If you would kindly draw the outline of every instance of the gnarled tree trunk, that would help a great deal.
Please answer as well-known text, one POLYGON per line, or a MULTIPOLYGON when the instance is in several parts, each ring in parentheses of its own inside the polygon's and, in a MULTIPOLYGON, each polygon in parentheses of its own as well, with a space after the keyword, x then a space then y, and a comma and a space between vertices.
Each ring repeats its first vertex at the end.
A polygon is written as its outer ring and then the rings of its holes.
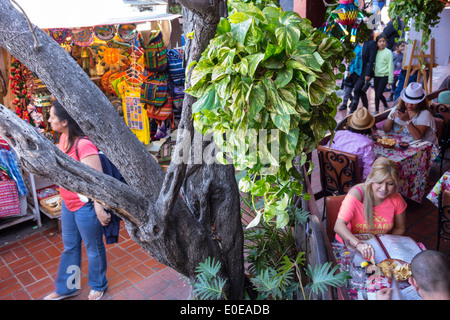
MULTIPOLYGON (((45 83, 52 94, 59 100, 88 136, 108 157, 117 167, 126 180, 127 186, 70 158, 7 108, 0 105, 0 134, 9 140, 20 159, 21 165, 31 172, 66 188, 88 196, 109 206, 124 219, 128 231, 134 240, 159 261, 194 280, 196 266, 210 256, 222 263, 221 276, 227 280, 226 293, 229 299, 238 299, 242 297, 244 278, 243 255, 243 235, 240 217, 240 200, 235 178, 234 167, 217 164, 194 164, 194 153, 211 147, 210 142, 194 132, 191 114, 192 97, 186 95, 183 106, 182 118, 179 127, 185 134, 179 137, 175 151, 175 156, 186 161, 171 163, 166 175, 118 115, 108 100, 77 64, 72 57, 42 30, 33 27, 34 36, 23 14, 16 10, 9 0, 0 0, 0 45, 23 63, 45 83), (182 154, 183 146, 189 145, 190 154, 182 154)), ((226 0, 179 0, 185 11, 185 32, 195 31, 195 38, 187 43, 185 65, 198 59, 215 33, 222 12, 226 12, 226 0)), ((189 87, 190 73, 186 79, 189 87)))

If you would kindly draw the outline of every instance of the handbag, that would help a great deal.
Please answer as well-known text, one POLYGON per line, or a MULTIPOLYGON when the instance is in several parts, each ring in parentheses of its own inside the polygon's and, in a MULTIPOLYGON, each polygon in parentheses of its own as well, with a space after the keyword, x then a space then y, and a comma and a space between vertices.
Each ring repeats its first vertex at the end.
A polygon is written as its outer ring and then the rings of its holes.
POLYGON ((160 107, 166 102, 168 89, 167 77, 165 73, 159 74, 153 74, 148 77, 145 81, 143 81, 140 87, 140 95, 141 103, 146 104, 154 105, 160 107))
POLYGON ((168 60, 168 67, 167 69, 170 76, 174 83, 174 84, 179 85, 184 85, 185 79, 185 70, 183 67, 183 61, 178 50, 174 49, 170 49, 167 54, 168 60))
POLYGON ((147 114, 149 118, 152 118, 158 120, 165 120, 169 118, 171 115, 173 118, 173 100, 170 95, 169 93, 164 104, 163 105, 159 107, 151 104, 147 105, 147 114))
POLYGON ((164 44, 162 32, 158 30, 151 31, 149 41, 147 46, 143 45, 142 41, 141 39, 141 44, 144 49, 144 65, 147 70, 151 72, 159 72, 164 71, 167 67, 167 49, 164 44))
POLYGON ((20 206, 18 193, 16 184, 14 180, 10 180, 8 181, 0 181, 0 218, 2 218, 19 215, 21 214, 21 210, 20 206))

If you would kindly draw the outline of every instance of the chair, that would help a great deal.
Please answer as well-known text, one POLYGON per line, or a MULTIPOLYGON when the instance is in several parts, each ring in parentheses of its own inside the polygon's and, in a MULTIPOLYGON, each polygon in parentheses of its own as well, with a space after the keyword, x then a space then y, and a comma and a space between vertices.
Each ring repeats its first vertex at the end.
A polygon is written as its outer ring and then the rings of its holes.
POLYGON ((439 156, 441 160, 440 163, 440 177, 443 173, 443 166, 444 160, 450 160, 450 158, 445 158, 445 154, 447 150, 450 146, 450 115, 446 120, 442 113, 434 113, 433 116, 435 123, 437 132, 436 133, 438 139, 439 147, 439 156))
POLYGON ((450 190, 445 190, 439 194, 438 217, 438 221, 437 244, 437 250, 439 250, 440 242, 441 238, 448 240, 450 240, 450 190))
MULTIPOLYGON (((326 202, 326 197, 330 195, 342 195, 347 193, 349 189, 360 182, 358 159, 357 155, 333 149, 325 146, 319 145, 317 148, 319 162, 321 183, 324 194, 324 205, 326 202)), ((322 220, 325 219, 325 204, 324 209, 322 220)))
POLYGON ((333 241, 335 237, 335 233, 334 228, 341 205, 346 195, 339 195, 337 196, 330 196, 326 198, 325 206, 326 210, 326 230, 328 238, 330 242, 334 242, 333 241))

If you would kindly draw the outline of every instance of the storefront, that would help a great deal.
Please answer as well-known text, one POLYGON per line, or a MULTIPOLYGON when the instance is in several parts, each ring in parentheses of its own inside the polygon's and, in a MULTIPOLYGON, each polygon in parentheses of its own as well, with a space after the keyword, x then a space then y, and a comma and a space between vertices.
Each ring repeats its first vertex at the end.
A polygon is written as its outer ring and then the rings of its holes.
MULTIPOLYGON (((171 150, 170 134, 177 126, 181 113, 181 108, 184 96, 183 40, 181 28, 182 20, 179 15, 160 13, 145 13, 127 12, 122 1, 93 1, 110 6, 118 5, 108 17, 103 10, 95 12, 95 7, 84 8, 86 14, 77 16, 76 12, 64 19, 58 14, 37 14, 32 6, 33 2, 19 1, 32 22, 38 26, 63 47, 76 61, 111 102, 131 130, 147 149, 163 160, 168 160, 171 150)), ((52 131, 48 123, 49 110, 53 97, 46 85, 21 63, 4 49, 0 47, 0 103, 16 112, 17 116, 28 122, 53 142, 58 142, 58 135, 52 131)), ((22 203, 22 208, 7 211, 17 213, 5 215, 9 226, 11 218, 30 216, 39 221, 39 210, 50 217, 58 217, 57 200, 49 203, 42 201, 57 196, 57 188, 49 181, 42 181, 23 171, 23 180, 29 192, 20 189, 22 182, 13 175, 11 168, 6 166, 6 162, 13 165, 18 172, 22 172, 17 161, 9 161, 0 159, 0 167, 2 174, 0 184, 9 184, 8 188, 0 186, 0 195, 13 197, 16 207, 21 207, 18 199, 26 197, 28 205, 22 203), (17 185, 11 189, 11 181, 17 185)), ((1 152, 13 153, 4 141, 0 141, 1 152)), ((2 209, 0 205, 0 229, 6 220, 2 218, 2 209)), ((84 1, 79 4, 73 7, 80 9, 84 1)))

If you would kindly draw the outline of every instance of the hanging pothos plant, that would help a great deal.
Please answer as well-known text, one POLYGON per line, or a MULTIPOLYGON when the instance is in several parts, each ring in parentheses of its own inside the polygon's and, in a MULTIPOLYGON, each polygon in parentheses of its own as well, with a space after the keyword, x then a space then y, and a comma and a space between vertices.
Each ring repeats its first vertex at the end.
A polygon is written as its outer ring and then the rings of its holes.
MULTIPOLYGON (((428 48, 427 44, 431 36, 431 28, 437 25, 440 19, 439 15, 443 10, 447 2, 442 0, 398 0, 390 2, 389 9, 388 8, 389 16, 393 18, 396 17, 402 18, 405 24, 405 32, 410 30, 409 22, 412 18, 414 20, 412 26, 417 32, 422 32, 422 37, 421 50, 425 52, 428 48)), ((393 23, 397 24, 396 18, 393 23)), ((399 27, 396 24, 395 27, 399 27)))
POLYGON ((293 161, 298 155, 302 166, 307 162, 307 153, 312 152, 328 131, 335 128, 336 107, 341 100, 336 94, 336 78, 341 76, 346 67, 340 63, 346 58, 340 40, 327 36, 312 26, 309 20, 301 18, 296 12, 284 12, 278 5, 270 4, 261 9, 251 3, 230 2, 232 9, 228 18, 221 18, 216 34, 198 62, 193 62, 188 68, 195 66, 192 72, 190 88, 185 91, 198 99, 192 107, 195 129, 203 134, 213 133, 214 139, 220 151, 216 159, 222 163, 234 163, 236 169, 244 173, 239 180, 240 191, 252 194, 254 208, 257 198, 263 198, 264 205, 250 226, 257 224, 263 216, 266 221, 274 218, 278 227, 286 226, 289 218, 286 208, 291 205, 293 194, 308 197, 302 190, 302 178, 293 166, 293 161), (335 75, 336 68, 342 70, 335 75))

